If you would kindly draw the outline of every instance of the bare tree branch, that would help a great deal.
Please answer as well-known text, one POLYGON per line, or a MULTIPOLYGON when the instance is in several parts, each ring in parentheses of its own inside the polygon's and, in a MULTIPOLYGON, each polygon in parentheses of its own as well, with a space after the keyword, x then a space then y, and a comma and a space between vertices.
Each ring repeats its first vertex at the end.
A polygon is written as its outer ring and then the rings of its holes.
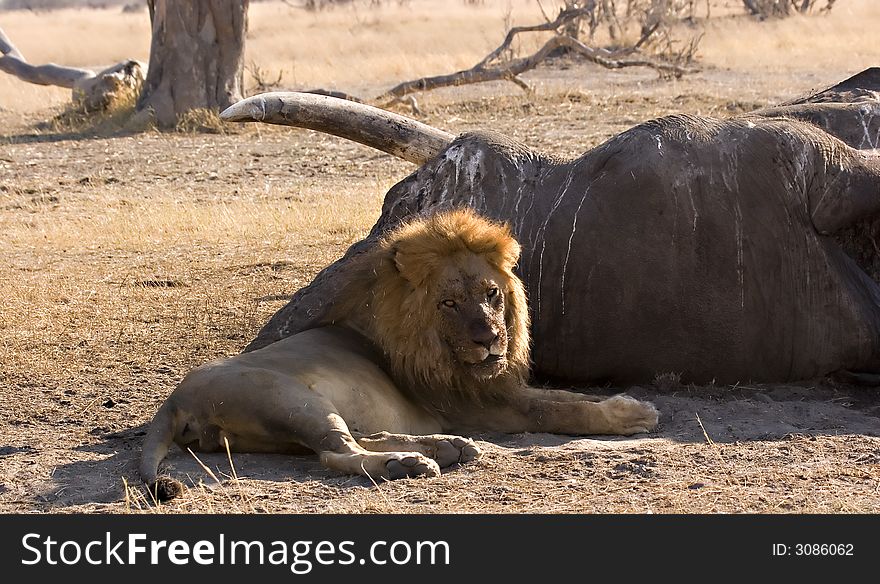
POLYGON ((1 28, 0 30, 0 70, 31 84, 58 86, 71 89, 74 101, 84 111, 98 111, 107 109, 110 105, 122 97, 138 90, 144 80, 146 65, 136 60, 126 60, 97 72, 87 69, 60 66, 51 63, 44 65, 36 66, 29 64, 22 54, 14 45, 1 28))
POLYGON ((0 52, 12 58, 16 58, 25 62, 25 59, 18 49, 15 47, 5 34, 1 28, 0 31, 0 52))
POLYGON ((525 32, 551 31, 556 31, 569 22, 577 18, 589 14, 589 8, 579 8, 577 9, 567 9, 561 10, 559 16, 552 22, 546 22, 538 25, 514 27, 509 30, 502 44, 489 54, 474 67, 479 68, 484 67, 496 59, 508 49, 516 35, 525 32))
POLYGON ((558 47, 565 47, 577 53, 589 61, 610 69, 615 69, 638 66, 651 68, 664 73, 677 77, 699 71, 699 69, 664 61, 658 61, 647 58, 629 59, 618 58, 619 53, 610 53, 586 45, 570 37, 561 36, 553 38, 550 42, 558 41, 558 47))
POLYGON ((21 53, 0 28, 0 70, 29 83, 41 85, 52 85, 73 89, 78 82, 95 77, 95 73, 91 70, 72 67, 64 67, 51 63, 38 66, 29 64, 21 53))
MULTIPOLYGON (((638 66, 653 68, 665 75, 678 77, 698 70, 673 63, 653 60, 648 58, 620 58, 637 52, 634 47, 615 53, 588 46, 573 38, 563 35, 556 35, 550 39, 534 54, 492 67, 485 66, 489 59, 485 59, 470 69, 456 72, 451 74, 427 77, 401 83, 377 98, 377 102, 393 100, 414 92, 431 90, 443 87, 502 80, 512 81, 521 87, 525 84, 517 76, 536 67, 558 49, 567 48, 589 61, 609 69, 615 69, 638 66)), ((638 44, 645 43, 645 34, 638 44)))

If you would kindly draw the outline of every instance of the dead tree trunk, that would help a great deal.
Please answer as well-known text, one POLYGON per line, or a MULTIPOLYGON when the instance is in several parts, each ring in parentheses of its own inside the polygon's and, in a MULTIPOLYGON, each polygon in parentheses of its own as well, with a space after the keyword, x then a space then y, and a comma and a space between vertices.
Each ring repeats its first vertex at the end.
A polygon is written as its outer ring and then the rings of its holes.
POLYGON ((149 0, 152 29, 152 38, 149 70, 138 104, 138 110, 151 110, 158 125, 162 127, 175 126, 180 115, 191 110, 203 108, 222 110, 242 98, 244 62, 244 43, 247 26, 248 0, 149 0))

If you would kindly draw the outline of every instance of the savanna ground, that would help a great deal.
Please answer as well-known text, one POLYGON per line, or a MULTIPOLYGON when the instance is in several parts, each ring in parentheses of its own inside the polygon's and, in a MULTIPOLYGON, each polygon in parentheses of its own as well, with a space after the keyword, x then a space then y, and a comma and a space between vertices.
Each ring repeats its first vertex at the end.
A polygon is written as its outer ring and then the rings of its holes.
MULTIPOLYGON (((96 130, 47 124, 69 101, 67 90, 31 86, 0 74, 0 460, 0 512, 152 512, 135 473, 145 426, 185 372, 207 360, 239 352, 269 317, 300 287, 368 231, 378 213, 384 192, 414 168, 361 146, 312 132, 263 126, 225 128, 221 133, 96 130)), ((485 451, 483 459, 431 479, 378 484, 321 469, 315 458, 253 455, 200 455, 220 485, 188 454, 174 450, 168 470, 195 485, 184 498, 158 508, 165 512, 516 512, 831 512, 877 512, 880 507, 880 393, 822 378, 788 385, 682 386, 668 378, 637 388, 582 388, 604 393, 626 392, 655 401, 662 414, 658 432, 627 439, 593 439, 536 434, 476 436, 485 451)), ((644 68, 616 71, 560 60, 523 76, 536 90, 529 96, 512 84, 495 83, 419 95, 423 121, 454 132, 490 127, 557 156, 574 156, 641 121, 678 111, 723 117, 778 102, 832 84, 880 61, 876 35, 880 6, 871 0, 840 0, 830 15, 761 23, 745 18, 712 18, 698 53, 703 72, 668 82, 644 68)), ((469 68, 500 42, 507 25, 539 22, 537 3, 524 1, 469 3, 391 2, 310 13, 279 3, 252 4, 246 56, 286 88, 326 87, 371 96, 405 79, 469 68)), ((100 66, 128 57, 148 59, 149 27, 146 11, 130 14, 115 9, 0 13, 0 24, 31 61, 100 66)))

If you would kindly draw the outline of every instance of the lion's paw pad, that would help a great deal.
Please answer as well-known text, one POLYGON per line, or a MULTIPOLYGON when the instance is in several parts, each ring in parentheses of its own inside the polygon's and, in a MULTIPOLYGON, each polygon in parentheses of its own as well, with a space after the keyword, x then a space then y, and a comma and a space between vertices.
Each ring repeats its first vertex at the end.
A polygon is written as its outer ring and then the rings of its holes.
POLYGON ((435 461, 416 453, 408 454, 393 455, 385 464, 387 471, 387 477, 392 480, 410 477, 423 476, 434 477, 440 475, 440 469, 438 465, 435 461))
POLYGON ((460 437, 450 437, 436 442, 436 460, 442 469, 453 464, 469 462, 478 459, 482 453, 475 443, 471 440, 460 437))

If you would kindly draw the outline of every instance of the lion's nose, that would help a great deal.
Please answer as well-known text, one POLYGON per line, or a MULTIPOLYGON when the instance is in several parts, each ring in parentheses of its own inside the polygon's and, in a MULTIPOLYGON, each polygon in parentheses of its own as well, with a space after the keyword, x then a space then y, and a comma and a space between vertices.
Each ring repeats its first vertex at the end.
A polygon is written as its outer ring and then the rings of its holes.
POLYGON ((473 342, 488 349, 498 340, 498 334, 492 328, 482 323, 472 325, 471 330, 471 335, 473 342))

